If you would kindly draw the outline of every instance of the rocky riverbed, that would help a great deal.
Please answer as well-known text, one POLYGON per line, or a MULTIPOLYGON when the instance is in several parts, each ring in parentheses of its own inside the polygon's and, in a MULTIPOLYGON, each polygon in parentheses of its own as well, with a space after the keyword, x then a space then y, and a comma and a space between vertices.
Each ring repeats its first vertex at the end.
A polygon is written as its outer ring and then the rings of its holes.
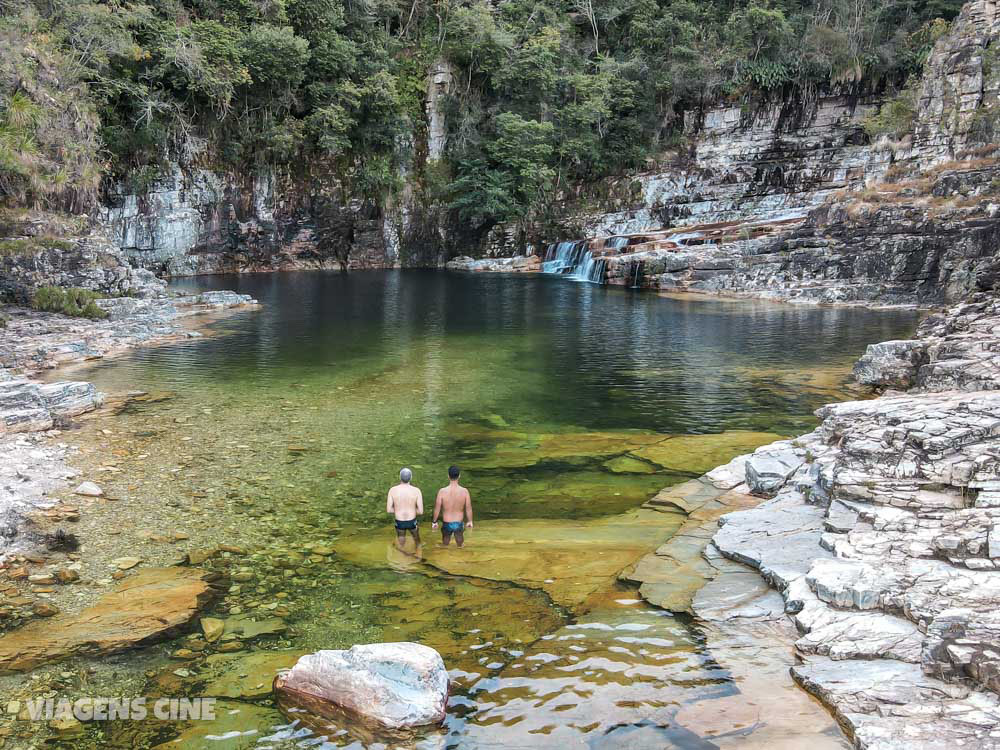
POLYGON ((872 345, 854 369, 858 381, 886 391, 879 399, 832 404, 819 410, 821 426, 806 436, 761 447, 694 482, 662 492, 650 505, 688 510, 688 523, 669 543, 644 559, 628 577, 641 583, 640 593, 655 604, 692 613, 707 624, 710 644, 720 643, 720 660, 753 640, 760 629, 789 620, 795 625, 793 679, 828 707, 857 747, 872 750, 969 747, 1000 748, 1000 658, 997 654, 1000 546, 997 508, 1000 504, 1000 300, 984 294, 924 320, 914 339, 872 345), (679 591, 669 583, 681 569, 697 571, 706 584, 697 592, 679 591))
POLYGON ((0 560, 16 549, 25 514, 34 509, 51 508, 50 494, 77 474, 68 462, 73 450, 58 440, 62 428, 72 425, 72 420, 103 405, 105 397, 91 383, 80 381, 45 381, 37 378, 44 372, 60 366, 102 358, 135 346, 149 345, 202 336, 188 322, 191 316, 215 313, 229 309, 257 305, 251 297, 224 291, 185 296, 161 296, 145 299, 126 297, 97 300, 108 316, 101 320, 80 319, 13 306, 5 306, 6 327, 0 328, 0 452, 6 457, 0 469, 0 516, 4 538, 0 560))
MULTIPOLYGON (((788 713, 788 736, 802 736, 794 717, 809 714, 807 693, 797 710, 786 692, 774 706, 762 695, 787 672, 830 709, 859 748, 995 747, 992 731, 1000 721, 995 694, 995 618, 989 604, 997 599, 991 495, 999 490, 995 438, 1000 302, 982 295, 971 302, 927 319, 913 340, 874 344, 855 370, 861 383, 889 391, 880 398, 823 407, 821 427, 803 438, 776 442, 695 479, 662 491, 642 510, 649 531, 683 522, 675 535, 636 564, 610 562, 608 576, 627 564, 621 578, 639 584, 642 597, 665 609, 695 615, 713 657, 741 686, 741 693, 692 702, 677 718, 687 727, 713 733, 739 732, 765 714, 773 736, 782 734, 774 719, 788 713)), ((213 557, 250 564, 247 549, 219 547, 234 500, 196 491, 189 505, 126 502, 114 456, 142 437, 119 433, 110 409, 98 411, 94 445, 79 456, 60 440, 82 414, 78 386, 32 381, 21 375, 138 345, 191 334, 185 316, 252 299, 211 294, 177 300, 121 300, 107 321, 83 322, 16 310, 5 337, 20 354, 4 382, 19 410, 35 415, 8 422, 19 431, 0 438, 14 460, 1 467, 2 498, 88 538, 86 557, 58 539, 32 537, 43 552, 23 551, 8 558, 3 619, 14 629, 0 647, 0 671, 85 655, 112 653, 149 640, 201 625, 170 657, 178 666, 148 663, 147 676, 176 681, 193 670, 186 660, 208 649, 207 663, 228 659, 243 642, 233 629, 246 607, 283 629, 289 599, 237 592, 251 568, 234 566, 228 596, 202 564, 213 557), (172 592, 162 603, 170 616, 151 624, 140 607, 108 606, 108 602, 145 602, 145 587, 172 592), (110 515, 136 526, 120 537, 100 533, 110 515), (221 615, 199 612, 208 597, 224 602, 221 615), (96 480, 109 496, 95 498, 80 480, 96 480), (82 620, 100 622, 111 636, 101 640, 82 620), (142 550, 125 548, 136 535, 150 541, 142 550), (177 518, 196 516, 204 522, 179 524, 177 518), (177 567, 186 552, 191 567, 177 567), (78 477, 72 464, 89 468, 78 477)), ((289 666, 299 652, 253 652, 262 661, 245 680, 255 696, 278 666, 289 666)), ((326 560, 332 551, 318 535, 292 564, 326 560)), ((54 687, 75 668, 42 668, 54 687)), ((162 429, 183 430, 189 418, 164 415, 162 429)), ((475 575, 451 559, 438 561, 446 572, 475 575)), ((350 538, 339 541, 337 555, 350 558, 350 538)), ((132 483, 164 481, 164 474, 133 477, 132 483)), ((134 393, 123 405, 159 397, 134 393)), ((86 678, 113 684, 112 672, 86 678)), ((547 579, 539 587, 559 600, 547 579)), ((16 514, 9 542, 18 542, 16 514)), ((702 472, 723 456, 703 461, 702 472)))

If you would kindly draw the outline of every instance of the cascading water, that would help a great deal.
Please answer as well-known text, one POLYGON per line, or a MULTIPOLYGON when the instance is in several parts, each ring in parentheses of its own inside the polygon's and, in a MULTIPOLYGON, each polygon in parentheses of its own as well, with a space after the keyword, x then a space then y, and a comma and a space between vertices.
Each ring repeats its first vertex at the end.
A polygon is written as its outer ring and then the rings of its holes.
POLYGON ((633 260, 631 269, 632 283, 631 288, 635 289, 640 288, 643 268, 643 262, 641 259, 633 260))
POLYGON ((542 268, 543 273, 565 275, 574 280, 603 284, 605 279, 606 263, 605 259, 595 259, 587 241, 576 241, 555 243, 548 246, 542 268))
POLYGON ((628 245, 629 237, 625 236, 610 236, 605 239, 604 243, 604 247, 610 249, 619 250, 628 245))

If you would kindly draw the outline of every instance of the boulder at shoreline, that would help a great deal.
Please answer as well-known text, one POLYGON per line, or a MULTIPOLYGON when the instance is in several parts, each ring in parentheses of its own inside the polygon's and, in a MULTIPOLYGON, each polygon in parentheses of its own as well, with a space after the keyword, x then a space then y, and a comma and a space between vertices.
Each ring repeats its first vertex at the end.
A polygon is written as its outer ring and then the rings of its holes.
POLYGON ((440 723, 444 720, 448 694, 448 675, 441 657, 436 650, 414 642, 357 645, 347 650, 324 650, 301 657, 292 669, 275 679, 274 690, 282 708, 292 707, 322 716, 337 717, 351 715, 389 729, 403 729, 440 723))

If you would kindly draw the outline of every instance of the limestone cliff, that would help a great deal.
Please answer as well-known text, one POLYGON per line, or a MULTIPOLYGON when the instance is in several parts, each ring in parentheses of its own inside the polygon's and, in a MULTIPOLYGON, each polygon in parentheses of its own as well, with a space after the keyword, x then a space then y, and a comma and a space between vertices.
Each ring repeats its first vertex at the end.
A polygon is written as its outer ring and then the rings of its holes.
MULTIPOLYGON (((883 138, 872 144, 862 126, 880 101, 825 97, 807 106, 777 106, 750 113, 734 108, 689 115, 685 124, 691 155, 660 170, 637 178, 638 198, 627 210, 577 214, 567 219, 567 231, 585 239, 587 255, 603 260, 604 280, 612 284, 818 302, 946 302, 994 285, 1000 270, 1000 166, 995 135, 1000 118, 1000 68, 994 61, 1000 17, 995 3, 977 0, 967 3, 948 34, 936 41, 918 88, 911 134, 897 143, 883 138)), ((554 242, 543 253, 552 261, 562 251, 554 242)))

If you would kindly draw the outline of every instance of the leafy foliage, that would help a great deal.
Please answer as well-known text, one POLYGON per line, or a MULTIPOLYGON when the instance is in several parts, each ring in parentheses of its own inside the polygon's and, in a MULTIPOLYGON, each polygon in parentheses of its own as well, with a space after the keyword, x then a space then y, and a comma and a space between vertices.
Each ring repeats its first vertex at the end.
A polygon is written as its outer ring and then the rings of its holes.
POLYGON ((144 174, 171 160, 226 169, 278 166, 342 210, 359 202, 373 207, 401 187, 400 168, 423 149, 426 72, 435 61, 447 61, 455 72, 449 107, 447 147, 443 159, 418 176, 423 200, 480 229, 500 221, 532 219, 555 196, 586 180, 642 167, 648 158, 679 139, 682 111, 722 99, 743 103, 758 98, 813 95, 817 90, 897 86, 919 70, 931 46, 961 6, 959 0, 389 0, 0 0, 0 198, 9 204, 84 210, 95 201, 101 176, 144 174))
POLYGON ((96 304, 95 300, 99 299, 100 295, 92 291, 75 287, 64 288, 53 286, 42 286, 35 291, 30 304, 35 310, 58 313, 73 317, 84 317, 94 319, 104 319, 108 314, 96 304))

